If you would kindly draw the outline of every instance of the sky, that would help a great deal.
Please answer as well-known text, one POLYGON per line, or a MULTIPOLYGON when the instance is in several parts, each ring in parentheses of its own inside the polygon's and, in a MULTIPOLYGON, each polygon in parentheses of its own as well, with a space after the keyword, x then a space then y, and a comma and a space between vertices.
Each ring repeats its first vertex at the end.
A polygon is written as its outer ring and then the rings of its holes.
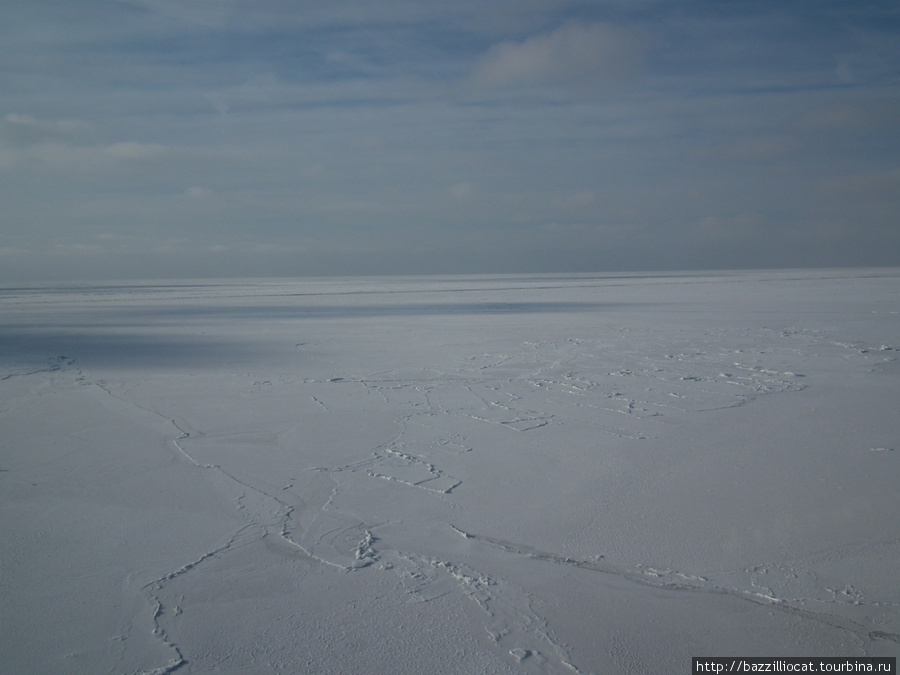
POLYGON ((544 273, 900 265, 900 2, 896 0, 364 0, 4 0, 0 12, 0 283, 106 279, 457 273, 544 273))

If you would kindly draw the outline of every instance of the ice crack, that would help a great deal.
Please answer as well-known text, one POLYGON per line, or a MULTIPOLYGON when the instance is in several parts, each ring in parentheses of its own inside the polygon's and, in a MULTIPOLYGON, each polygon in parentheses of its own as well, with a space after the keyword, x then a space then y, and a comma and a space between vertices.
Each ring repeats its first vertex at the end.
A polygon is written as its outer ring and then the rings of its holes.
POLYGON ((900 644, 900 634, 877 630, 871 630, 854 620, 836 615, 795 606, 789 600, 772 595, 771 590, 749 591, 712 584, 707 577, 639 565, 634 569, 626 569, 601 562, 604 556, 598 556, 590 560, 575 559, 535 549, 531 547, 491 537, 469 533, 450 524, 451 529, 464 538, 484 543, 507 552, 551 563, 572 566, 582 569, 617 576, 642 585, 663 588, 670 590, 725 595, 756 604, 766 605, 774 609, 851 633, 864 640, 888 640, 900 644))

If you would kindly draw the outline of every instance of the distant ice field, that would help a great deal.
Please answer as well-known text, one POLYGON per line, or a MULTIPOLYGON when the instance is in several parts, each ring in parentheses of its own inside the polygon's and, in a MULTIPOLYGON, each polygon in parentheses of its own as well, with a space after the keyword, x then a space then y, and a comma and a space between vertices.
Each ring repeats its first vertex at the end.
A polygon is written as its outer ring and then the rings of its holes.
POLYGON ((120 285, 0 287, 0 673, 687 673, 692 656, 899 656, 900 638, 900 269, 839 269, 664 274, 419 277, 164 282, 120 285))

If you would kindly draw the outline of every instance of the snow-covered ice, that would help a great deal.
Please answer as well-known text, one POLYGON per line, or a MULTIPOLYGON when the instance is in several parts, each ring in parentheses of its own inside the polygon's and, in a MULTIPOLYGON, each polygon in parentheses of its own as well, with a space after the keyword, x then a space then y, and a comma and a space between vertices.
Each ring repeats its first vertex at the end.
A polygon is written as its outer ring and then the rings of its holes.
POLYGON ((440 277, 197 282, 0 289, 0 671, 12 673, 688 673, 691 656, 900 656, 900 490, 900 269, 628 275, 440 277))

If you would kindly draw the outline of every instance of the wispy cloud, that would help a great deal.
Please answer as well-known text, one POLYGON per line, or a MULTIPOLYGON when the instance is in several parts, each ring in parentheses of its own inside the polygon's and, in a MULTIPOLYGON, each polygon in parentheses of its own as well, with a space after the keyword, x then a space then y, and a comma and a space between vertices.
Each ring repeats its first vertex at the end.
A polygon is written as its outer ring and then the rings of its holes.
POLYGON ((635 31, 617 27, 607 23, 580 23, 570 22, 550 32, 533 36, 519 42, 505 41, 491 47, 476 65, 472 77, 475 86, 483 89, 529 87, 562 87, 591 88, 630 79, 639 71, 646 39, 635 31))

